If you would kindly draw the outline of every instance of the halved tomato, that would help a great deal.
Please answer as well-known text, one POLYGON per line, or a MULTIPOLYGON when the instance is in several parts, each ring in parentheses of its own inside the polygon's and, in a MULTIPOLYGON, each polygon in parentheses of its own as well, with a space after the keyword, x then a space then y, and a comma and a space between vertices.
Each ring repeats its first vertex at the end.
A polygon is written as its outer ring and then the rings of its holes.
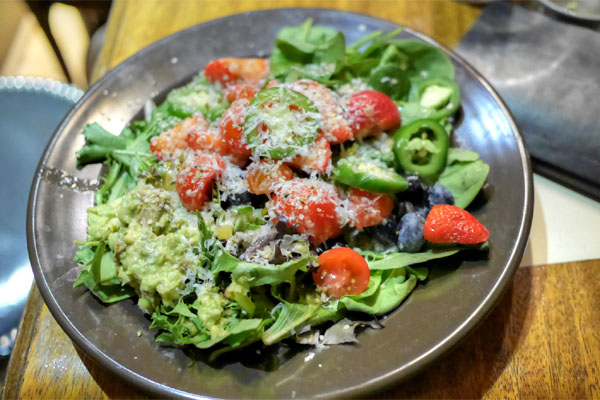
POLYGON ((316 285, 324 289, 326 293, 336 298, 339 298, 345 295, 358 295, 365 291, 368 286, 370 279, 370 272, 367 261, 357 252, 353 249, 342 247, 338 247, 327 251, 321 254, 318 258, 320 266, 317 271, 313 273, 313 279, 316 285))

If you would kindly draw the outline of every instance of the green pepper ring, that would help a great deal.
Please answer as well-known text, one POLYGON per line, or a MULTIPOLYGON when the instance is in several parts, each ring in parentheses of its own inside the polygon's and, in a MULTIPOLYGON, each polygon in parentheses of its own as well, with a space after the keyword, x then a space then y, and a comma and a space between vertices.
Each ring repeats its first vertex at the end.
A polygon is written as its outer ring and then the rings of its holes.
POLYGON ((341 159, 338 163, 334 173, 335 180, 346 185, 374 193, 395 193, 407 190, 409 185, 405 178, 395 172, 393 169, 381 167, 367 161, 347 159, 341 159))
POLYGON ((400 128, 394 135, 394 153, 397 163, 408 173, 415 173, 421 177, 427 179, 435 178, 446 166, 449 144, 449 139, 448 134, 442 125, 435 120, 431 119, 421 119, 400 128), (424 130, 427 130, 433 133, 433 142, 436 151, 430 154, 430 160, 425 164, 418 164, 413 161, 411 152, 407 148, 413 137, 424 130))
POLYGON ((435 85, 446 87, 450 89, 452 93, 448 104, 450 107, 446 106, 441 109, 437 109, 432 111, 428 118, 439 120, 453 115, 457 110, 460 104, 461 99, 460 90, 456 82, 450 79, 439 77, 434 77, 422 81, 415 85, 409 94, 409 101, 415 103, 419 103, 424 91, 430 86, 435 85))
POLYGON ((286 113, 285 106, 289 107, 294 106, 301 109, 306 112, 318 114, 318 109, 314 103, 306 96, 293 90, 283 87, 274 87, 267 89, 263 89, 255 95, 250 103, 244 122, 244 133, 246 142, 251 149, 259 155, 275 159, 279 159, 292 156, 296 153, 298 148, 312 144, 317 136, 320 123, 319 120, 313 120, 306 124, 295 124, 293 128, 305 128, 303 132, 289 131, 277 134, 269 135, 269 140, 275 142, 268 145, 265 142, 261 141, 261 137, 258 133, 258 125, 263 122, 261 116, 261 112, 265 118, 271 112, 261 106, 269 102, 278 102, 283 104, 286 113), (278 142, 278 135, 284 140, 278 142), (292 143, 286 143, 286 141, 291 138, 292 143))

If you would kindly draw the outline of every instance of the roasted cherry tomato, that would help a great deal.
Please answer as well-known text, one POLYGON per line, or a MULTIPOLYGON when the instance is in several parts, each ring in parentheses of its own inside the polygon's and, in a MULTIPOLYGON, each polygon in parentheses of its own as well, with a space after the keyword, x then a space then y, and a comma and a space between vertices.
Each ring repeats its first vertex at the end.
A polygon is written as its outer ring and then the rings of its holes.
POLYGON ((286 165, 281 162, 266 160, 262 160, 259 162, 253 162, 248 166, 246 179, 248 184, 249 191, 254 194, 269 194, 273 192, 273 189, 276 184, 292 179, 294 175, 293 171, 286 165))
POLYGON ((446 164, 449 145, 449 138, 445 129, 437 121, 430 119, 422 119, 403 127, 396 132, 394 136, 394 154, 397 162, 408 174, 417 174, 421 177, 427 179, 432 179, 437 175, 445 168, 446 164))
POLYGON ((243 128, 244 120, 249 103, 249 100, 241 98, 233 102, 230 107, 225 111, 219 124, 219 130, 222 138, 229 150, 229 154, 248 158, 252 153, 245 143, 243 128))
POLYGON ((381 92, 373 91, 362 91, 351 96, 347 106, 347 116, 355 139, 378 134, 384 131, 397 128, 401 123, 400 113, 395 103, 387 96, 381 92))
POLYGON ((350 225, 358 229, 379 224, 389 217, 392 212, 394 205, 393 199, 390 195, 384 194, 372 193, 357 189, 351 189, 349 195, 350 225))
POLYGON ((333 185, 317 180, 296 178, 281 184, 271 196, 271 212, 278 216, 270 221, 276 224, 281 219, 291 227, 295 227, 302 234, 307 234, 311 243, 318 245, 331 238, 339 236, 341 232, 337 210, 341 201, 333 185))
POLYGON ((370 279, 370 272, 367 261, 357 252, 349 248, 339 247, 327 251, 321 254, 318 258, 320 266, 313 274, 313 279, 316 285, 324 289, 326 293, 336 298, 340 298, 345 295, 359 295, 367 289, 370 279))
POLYGON ((204 71, 206 79, 210 82, 220 82, 223 86, 243 82, 255 82, 268 77, 269 73, 269 60, 260 58, 221 58, 210 63, 206 66, 204 71))
POLYGON ((222 155, 227 155, 227 148, 217 129, 210 128, 206 130, 195 129, 188 133, 187 138, 187 146, 192 149, 213 152, 222 155))
POLYGON ((385 166, 380 166, 373 161, 355 158, 347 158, 339 160, 334 173, 336 181, 340 182, 349 186, 377 193, 395 193, 407 190, 408 186, 407 180, 392 169, 385 166))
POLYGON ((314 102, 322 117, 321 124, 321 130, 329 142, 333 144, 341 143, 352 138, 352 132, 348 123, 343 116, 343 112, 338 95, 326 86, 314 81, 307 79, 303 79, 284 86, 303 94, 314 102))
POLYGON ((247 144, 253 153, 265 157, 278 159, 293 156, 303 147, 311 144, 317 136, 319 127, 318 110, 314 104, 309 98, 298 92, 284 87, 273 87, 273 88, 261 90, 252 100, 248 108, 244 124, 244 132, 247 144))
POLYGON ((190 211, 201 210, 204 204, 211 199, 213 180, 221 175, 225 166, 225 162, 218 155, 209 153, 201 152, 188 151, 183 164, 178 173, 176 180, 176 190, 183 206, 190 211))
POLYGON ((251 100, 256 94, 260 88, 258 85, 250 83, 242 83, 229 86, 225 89, 225 95, 228 101, 232 102, 239 99, 244 99, 251 100))
POLYGON ((325 173, 330 169, 332 155, 331 146, 325 135, 320 135, 313 144, 309 146, 305 154, 299 154, 292 159, 288 164, 294 167, 299 168, 308 173, 315 171, 321 174, 325 173))
POLYGON ((209 129, 209 124, 205 117, 199 114, 186 119, 177 124, 172 128, 154 137, 150 141, 150 149, 158 160, 162 160, 175 156, 178 152, 178 150, 182 150, 188 147, 188 135, 193 132, 207 132, 209 129))

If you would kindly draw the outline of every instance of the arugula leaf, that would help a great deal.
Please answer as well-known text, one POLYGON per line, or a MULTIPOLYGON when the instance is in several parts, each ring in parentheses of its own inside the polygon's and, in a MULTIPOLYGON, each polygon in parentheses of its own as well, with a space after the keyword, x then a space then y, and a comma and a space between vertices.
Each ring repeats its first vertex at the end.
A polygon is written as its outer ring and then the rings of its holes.
POLYGON ((446 187, 454 196, 455 203, 458 207, 465 208, 470 204, 480 191, 486 180, 489 170, 489 165, 483 162, 475 152, 469 152, 462 150, 454 149, 449 153, 448 164, 440 176, 438 182, 446 187))
POLYGON ((457 253, 460 249, 452 248, 450 249, 432 249, 419 253, 391 253, 378 260, 369 263, 370 270, 386 270, 395 269, 432 260, 451 256, 457 253))
POLYGON ((232 272, 232 280, 244 282, 250 287, 263 285, 267 284, 274 285, 285 282, 293 283, 295 279, 295 274, 298 270, 305 271, 309 262, 313 261, 314 257, 310 256, 291 261, 278 265, 267 265, 244 262, 220 248, 216 253, 213 263, 214 268, 213 271, 216 274, 220 272, 232 272))

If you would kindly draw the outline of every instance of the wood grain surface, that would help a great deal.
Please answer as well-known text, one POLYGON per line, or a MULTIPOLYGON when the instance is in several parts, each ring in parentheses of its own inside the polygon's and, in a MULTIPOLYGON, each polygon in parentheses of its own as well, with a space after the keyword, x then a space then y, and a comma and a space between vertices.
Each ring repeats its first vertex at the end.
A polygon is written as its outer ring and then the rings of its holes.
MULTIPOLYGON (((511 286, 499 304, 486 320, 461 344, 426 371, 378 395, 384 398, 600 398, 600 295, 600 260, 519 269, 511 286)), ((113 5, 107 31, 106 43, 95 70, 95 79, 144 46, 168 34, 200 22, 242 11, 277 7, 306 6, 346 9, 390 19, 421 31, 452 48, 480 14, 480 9, 461 3, 438 0, 387 1, 383 0, 293 1, 208 0, 204 1, 172 0, 117 1, 113 5)), ((36 288, 32 293, 11 364, 3 398, 44 399, 99 399, 146 398, 118 378, 103 370, 75 348, 45 307, 36 288)))

